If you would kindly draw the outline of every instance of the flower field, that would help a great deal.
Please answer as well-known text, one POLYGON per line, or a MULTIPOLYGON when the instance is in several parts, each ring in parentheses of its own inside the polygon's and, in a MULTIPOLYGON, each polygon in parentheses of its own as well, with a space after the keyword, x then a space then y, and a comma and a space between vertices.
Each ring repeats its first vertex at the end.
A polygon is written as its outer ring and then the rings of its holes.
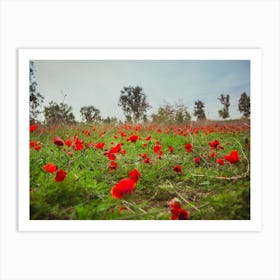
POLYGON ((195 122, 191 125, 182 127, 174 126, 144 125, 81 125, 51 128, 34 125, 30 126, 30 219, 43 220, 111 220, 115 219, 156 220, 250 220, 250 124, 246 121, 209 122, 195 122))

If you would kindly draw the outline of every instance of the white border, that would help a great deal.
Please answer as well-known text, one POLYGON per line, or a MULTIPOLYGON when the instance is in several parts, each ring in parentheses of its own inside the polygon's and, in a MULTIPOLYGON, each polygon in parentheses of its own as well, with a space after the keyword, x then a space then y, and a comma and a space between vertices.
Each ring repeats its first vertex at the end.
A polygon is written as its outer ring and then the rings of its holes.
POLYGON ((19 119, 18 123, 19 139, 18 156, 19 160, 18 191, 19 202, 18 213, 18 230, 21 231, 262 231, 262 160, 260 151, 262 147, 262 81, 262 54, 260 49, 18 49, 18 69, 19 119), (184 222, 180 221, 122 221, 78 220, 57 221, 49 220, 43 221, 29 220, 29 104, 29 60, 251 60, 251 66, 251 147, 251 220, 237 221, 208 221, 189 220, 184 222))

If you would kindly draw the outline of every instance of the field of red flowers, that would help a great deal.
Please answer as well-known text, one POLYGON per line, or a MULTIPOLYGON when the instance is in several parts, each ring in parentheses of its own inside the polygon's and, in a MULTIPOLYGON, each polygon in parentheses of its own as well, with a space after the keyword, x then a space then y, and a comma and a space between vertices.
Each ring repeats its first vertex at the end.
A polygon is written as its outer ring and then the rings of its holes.
POLYGON ((114 219, 155 220, 250 220, 250 126, 248 122, 237 121, 235 122, 216 122, 194 123, 185 127, 150 125, 127 125, 103 126, 83 125, 50 128, 36 125, 30 126, 30 219, 43 220, 62 220, 66 219, 83 220, 110 220, 114 219))

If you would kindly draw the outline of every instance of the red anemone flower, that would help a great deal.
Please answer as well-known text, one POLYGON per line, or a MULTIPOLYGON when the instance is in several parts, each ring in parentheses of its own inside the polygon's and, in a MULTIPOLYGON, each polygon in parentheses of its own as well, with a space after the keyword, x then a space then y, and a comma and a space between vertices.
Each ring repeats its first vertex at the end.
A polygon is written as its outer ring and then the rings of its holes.
POLYGON ((114 153, 110 153, 109 151, 108 155, 108 159, 112 161, 116 160, 116 155, 114 153))
POLYGON ((140 178, 140 174, 138 170, 137 169, 133 169, 130 173, 129 175, 130 179, 136 183, 139 179, 140 178))
POLYGON ((187 152, 191 152, 192 150, 192 144, 191 143, 187 143, 187 145, 186 143, 184 147, 187 152))
POLYGON ((214 158, 216 155, 216 153, 214 152, 209 155, 210 158, 214 158))
POLYGON ((103 149, 105 145, 105 143, 103 142, 99 142, 94 146, 98 149, 103 149))
POLYGON ((216 160, 216 164, 217 163, 221 165, 224 165, 224 160, 222 159, 217 158, 216 160))
POLYGON ((117 162, 111 161, 109 167, 110 170, 116 170, 118 165, 117 162))
POLYGON ((31 125, 30 128, 30 132, 36 131, 35 130, 39 127, 35 124, 33 125, 31 125))
POLYGON ((219 142, 218 140, 215 140, 211 142, 208 142, 208 144, 212 149, 216 149, 220 143, 219 142))
POLYGON ((57 171, 57 166, 51 163, 49 163, 44 166, 43 167, 44 170, 50 173, 55 173, 53 172, 57 171))
POLYGON ((67 174, 64 170, 58 170, 55 177, 55 181, 60 182, 64 181, 65 178, 67 174))
POLYGON ((136 182, 131 179, 127 178, 125 178, 121 180, 111 189, 111 195, 117 199, 123 198, 126 194, 130 194, 133 193, 135 186, 136 182))
POLYGON ((196 164, 200 163, 200 161, 201 161, 199 157, 196 157, 195 156, 194 161, 196 164))
POLYGON ((173 153, 174 152, 174 148, 175 147, 171 146, 169 148, 170 153, 173 153))
POLYGON ((232 164, 237 163, 239 161, 239 157, 238 152, 237 150, 233 150, 229 155, 225 155, 224 158, 224 159, 228 161, 232 164))
POLYGON ((182 167, 180 165, 176 165, 173 169, 174 172, 178 173, 182 172, 182 167))
POLYGON ((129 141, 132 143, 135 143, 139 138, 137 135, 133 135, 131 136, 126 140, 129 141))
POLYGON ((65 145, 69 147, 72 146, 72 142, 69 138, 69 140, 66 140, 64 143, 65 145))
POLYGON ((145 158, 144 162, 145 164, 149 164, 150 162, 150 158, 146 157, 148 158, 145 158))
POLYGON ((161 149, 161 145, 159 144, 155 144, 157 145, 154 145, 153 149, 155 153, 159 152, 161 149))
POLYGON ((63 146, 64 144, 64 142, 59 136, 55 135, 53 139, 53 143, 58 146, 63 146))
POLYGON ((173 199, 169 202, 169 206, 171 213, 171 219, 174 220, 187 220, 189 215, 188 211, 181 208, 180 202, 176 199, 177 198, 173 199))

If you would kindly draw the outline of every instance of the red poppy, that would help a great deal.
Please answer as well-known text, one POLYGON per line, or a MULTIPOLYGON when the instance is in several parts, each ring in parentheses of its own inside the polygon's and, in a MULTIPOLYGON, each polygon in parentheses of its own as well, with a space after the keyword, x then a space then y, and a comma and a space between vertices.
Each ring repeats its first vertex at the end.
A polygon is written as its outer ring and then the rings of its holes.
POLYGON ((145 158, 144 162, 145 164, 149 164, 150 162, 150 158, 146 157, 148 158, 145 158))
POLYGON ((218 140, 215 140, 211 142, 208 142, 208 144, 212 149, 216 149, 219 144, 220 144, 218 140))
POLYGON ((98 149, 103 149, 105 145, 105 143, 103 142, 99 142, 94 146, 98 149))
POLYGON ((126 150, 122 150, 120 153, 123 155, 127 154, 126 153, 126 150))
POLYGON ((53 139, 53 143, 58 146, 63 146, 64 144, 64 142, 59 136, 55 135, 53 139))
POLYGON ((237 163, 239 161, 239 157, 238 152, 237 150, 233 150, 229 155, 225 155, 224 158, 224 159, 228 161, 232 164, 237 163))
POLYGON ((135 186, 136 182, 131 179, 127 178, 125 178, 121 180, 111 189, 111 195, 117 199, 123 198, 126 194, 128 194, 133 193, 135 186))
POLYGON ((217 158, 216 160, 216 164, 217 163, 221 165, 224 165, 224 160, 222 159, 217 158))
POLYGON ((169 148, 170 153, 173 153, 174 152, 174 148, 175 147, 171 146, 169 148))
POLYGON ((67 174, 66 172, 62 170, 58 170, 55 177, 55 181, 59 182, 64 181, 65 178, 67 174))
POLYGON ((180 165, 176 165, 173 169, 174 172, 178 173, 182 172, 182 167, 180 165))
POLYGON ((41 149, 41 146, 37 145, 35 145, 34 148, 37 152, 38 151, 41 149))
POLYGON ((126 140, 129 141, 132 143, 135 143, 139 138, 137 135, 133 135, 131 136, 126 140))
POLYGON ((147 141, 151 140, 152 136, 148 136, 146 139, 146 141, 147 141))
POLYGON ((159 152, 161 149, 161 145, 159 144, 155 144, 157 145, 154 145, 153 149, 155 153, 159 152))
POLYGON ((36 131, 35 130, 39 127, 35 124, 33 125, 31 125, 30 128, 30 132, 36 131))
POLYGON ((111 161, 109 167, 110 170, 116 170, 118 165, 117 162, 111 161))
POLYGON ((174 220, 187 220, 189 215, 188 211, 181 208, 180 202, 175 198, 176 199, 172 199, 169 203, 169 207, 171 212, 171 219, 174 220))
POLYGON ((147 142, 146 144, 145 142, 143 145, 144 148, 148 146, 147 142))
POLYGON ((209 155, 210 158, 214 158, 216 155, 216 153, 214 152, 209 155))
POLYGON ((191 143, 187 143, 187 145, 186 143, 184 147, 187 152, 191 152, 192 150, 192 144, 191 143))
POLYGON ((75 139, 75 149, 76 151, 83 150, 84 149, 84 145, 82 140, 78 139, 75 139))
POLYGON ((44 166, 43 167, 44 170, 50 173, 55 173, 53 172, 57 171, 57 166, 51 163, 49 163, 44 166))
POLYGON ((250 152, 251 147, 250 146, 250 142, 248 145, 248 149, 250 152))
POLYGON ((116 158, 115 154, 109 152, 108 155, 108 159, 112 161, 116 160, 116 158))
POLYGON ((30 148, 34 148, 36 146, 40 144, 36 141, 30 141, 30 148))
POLYGON ((111 148, 109 153, 116 153, 120 152, 121 148, 121 144, 117 144, 115 147, 111 148))
POLYGON ((201 161, 199 157, 196 157, 195 156, 194 161, 196 164, 200 163, 200 161, 201 161))
POLYGON ((136 183, 139 179, 140 178, 140 174, 138 170, 137 169, 133 169, 130 173, 129 175, 130 179, 136 183))
POLYGON ((64 143, 65 145, 69 147, 72 146, 72 142, 69 138, 69 140, 66 140, 64 143))

